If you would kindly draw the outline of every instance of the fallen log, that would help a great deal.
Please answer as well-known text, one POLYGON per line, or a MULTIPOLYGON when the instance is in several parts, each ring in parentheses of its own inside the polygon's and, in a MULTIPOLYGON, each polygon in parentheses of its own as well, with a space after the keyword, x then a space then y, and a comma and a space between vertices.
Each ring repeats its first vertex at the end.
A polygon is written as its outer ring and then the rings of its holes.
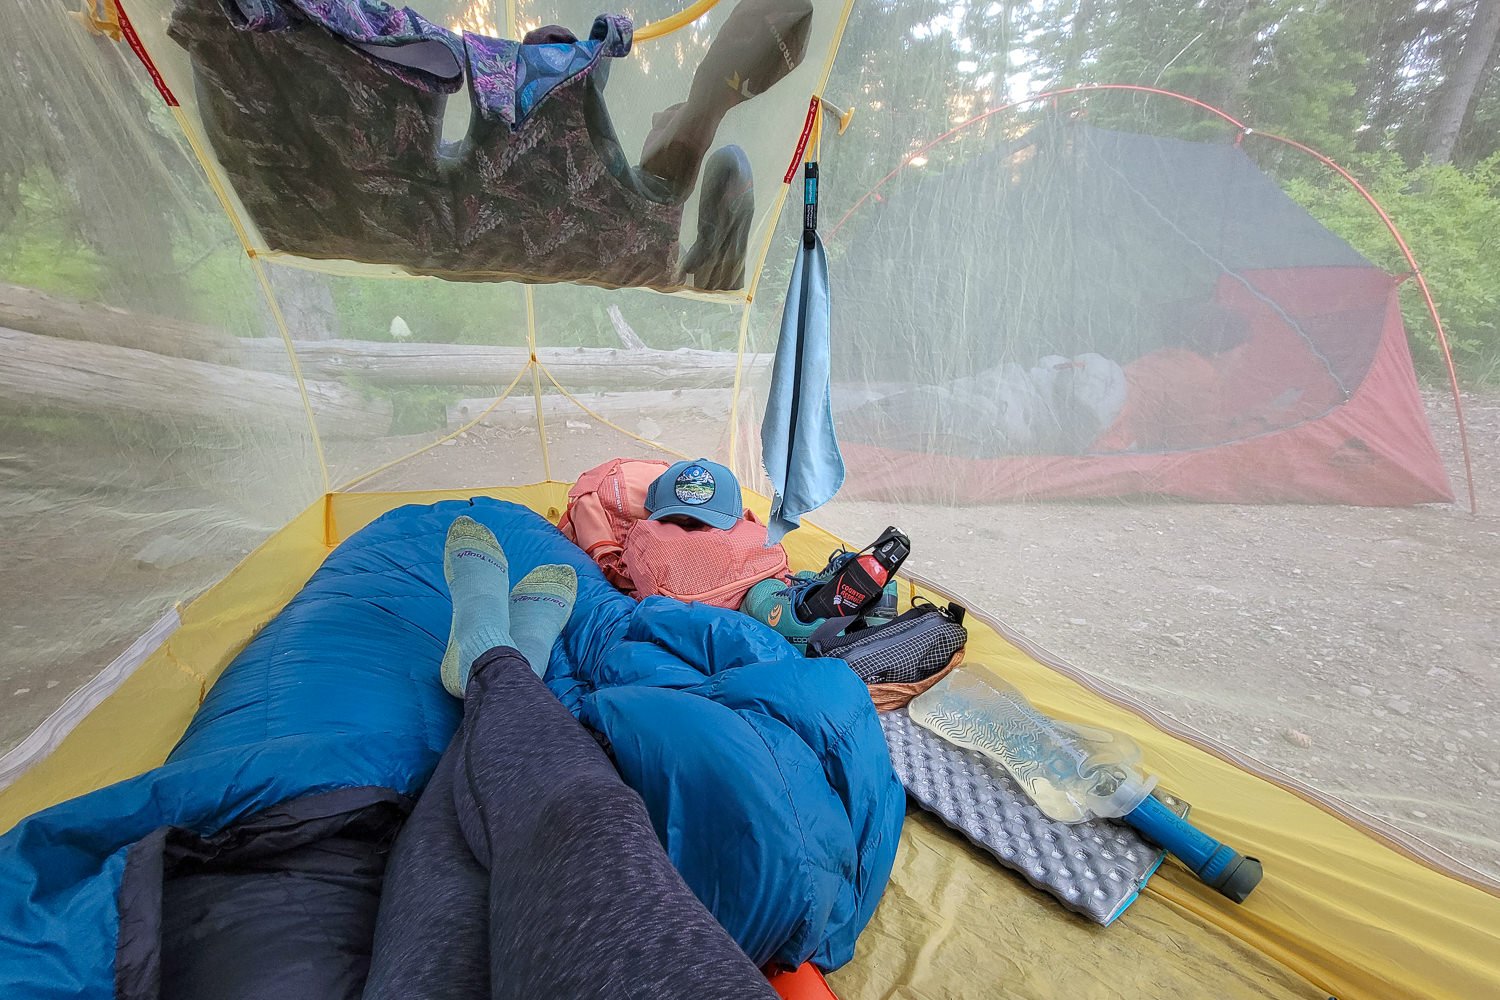
MULTIPOLYGON (((0 327, 0 399, 9 410, 49 409, 65 413, 208 422, 241 429, 267 420, 300 421, 305 411, 295 380, 286 376, 246 370, 123 347, 61 339, 0 327)), ((393 412, 388 401, 364 399, 359 393, 338 383, 310 381, 305 383, 321 434, 337 437, 356 437, 386 434, 393 412)))
MULTIPOLYGON (((355 377, 373 384, 475 386, 508 384, 529 360, 529 351, 521 347, 337 340, 333 341, 297 341, 293 344, 305 375, 322 379, 355 377)), ((547 348, 537 350, 537 358, 569 391, 692 389, 733 384, 736 367, 735 353, 695 350, 662 351, 603 348, 547 348)), ((247 364, 255 368, 283 363, 284 349, 278 341, 246 340, 240 342, 247 364)), ((772 355, 746 355, 746 370, 770 365, 772 355)))
MULTIPOLYGON (((642 421, 662 418, 727 421, 732 389, 698 389, 688 390, 578 394, 577 399, 598 415, 644 437, 654 437, 640 426, 642 421)), ((536 404, 533 394, 517 392, 486 413, 494 398, 464 399, 447 407, 449 428, 463 426, 483 414, 479 425, 516 429, 536 426, 536 404)), ((590 414, 565 397, 555 393, 542 396, 543 419, 550 425, 566 426, 566 421, 592 421, 590 414)))
MULTIPOLYGON (((174 357, 225 364, 237 364, 241 362, 240 339, 214 328, 155 315, 141 314, 106 305, 84 302, 52 295, 27 287, 0 283, 0 327, 63 339, 137 349, 174 357)), ((285 348, 277 341, 277 347, 285 354, 285 348)))

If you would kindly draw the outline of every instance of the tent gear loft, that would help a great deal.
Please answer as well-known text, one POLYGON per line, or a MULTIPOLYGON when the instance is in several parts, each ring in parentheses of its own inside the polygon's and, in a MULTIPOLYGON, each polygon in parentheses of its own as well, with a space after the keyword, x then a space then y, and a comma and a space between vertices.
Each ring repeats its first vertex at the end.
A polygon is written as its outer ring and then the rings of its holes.
MULTIPOLYGON (((390 844, 439 762, 462 709, 436 679, 450 610, 440 568, 442 534, 460 509, 503 529, 516 576, 542 562, 574 566, 583 614, 552 660, 551 698, 606 736, 675 868, 763 958, 817 955, 842 1000, 896 995, 1051 997, 1097 993, 1103 967, 1116 993, 1266 998, 1500 995, 1500 887, 1482 852, 1500 849, 1478 804, 1421 781, 1389 754, 1376 772, 1344 767, 1352 753, 1423 746, 1475 694, 1463 621, 1429 622, 1420 561, 1408 529, 1451 493, 1404 340, 1396 281, 1286 196, 1274 150, 1350 182, 1395 238, 1448 354, 1433 298, 1394 222, 1344 170, 1292 140, 1256 131, 1196 98, 1135 84, 1067 88, 991 108, 928 54, 963 40, 912 27, 908 5, 822 0, 653 0, 632 7, 645 29, 590 8, 421 0, 422 22, 377 0, 92 0, 82 22, 58 4, 25 4, 9 21, 17 79, 3 175, 20 179, 18 213, 0 211, 0 356, 1 519, 9 685, 0 701, 0 983, 25 996, 150 996, 163 979, 219 968, 211 938, 240 915, 244 932, 335 959, 316 968, 356 992, 376 929, 357 918, 288 933, 304 893, 372 917, 390 844), (774 490, 759 461, 790 254, 801 252, 805 204, 780 185, 811 104, 839 120, 820 152, 823 257, 840 305, 825 367, 848 481, 816 515, 862 543, 891 522, 910 532, 913 555, 880 595, 924 611, 836 638, 874 660, 915 633, 919 675, 870 673, 766 656, 775 679, 732 690, 757 664, 720 669, 719 628, 739 651, 766 638, 725 611, 631 600, 605 580, 691 597, 732 581, 786 616, 784 569, 806 585, 842 542, 805 522, 768 555, 760 546, 774 490), (975 762, 924 743, 906 714, 869 715, 954 675, 960 655, 995 671, 1049 717, 1123 733, 1206 837, 1265 863, 1265 880, 1238 906, 1122 826, 1068 834, 1039 818, 1007 827, 955 779, 975 762), (733 581, 645 531, 628 550, 595 468, 624 454, 655 471, 617 469, 620 489, 642 493, 672 462, 723 463, 744 490, 733 581), (885 772, 823 767, 840 739, 864 762, 882 759, 874 740, 907 745, 900 775, 927 810, 909 813, 885 772), (989 604, 1070 653, 1066 662, 956 596, 920 573, 990 590, 989 604), (1388 628, 1332 627, 1328 597, 1363 588, 1388 628), (599 500, 588 554, 557 535, 573 489, 599 500), (1198 624, 1220 606, 1254 626, 1247 642, 1198 624), (1343 541, 1390 538, 1363 578, 1343 541), (294 892, 279 904, 260 866, 271 847, 294 892), (246 877, 247 907, 229 913, 215 880, 246 877), (715 775, 713 809, 673 781, 715 775), (264 32, 232 20, 248 8, 285 21, 264 32), (1254 586, 1232 589, 1220 572, 1254 562, 1254 586), (1149 590, 1161 575, 1186 582, 1188 601, 1149 590), (1330 731, 1346 715, 1381 744, 1330 731)), ((828 996, 810 965, 807 995, 828 996)))
POLYGON ((168 35, 190 54, 207 137, 250 219, 269 250, 316 259, 351 259, 449 278, 584 282, 606 286, 690 287, 725 292, 743 283, 745 240, 712 241, 712 233, 746 232, 754 213, 753 198, 722 201, 722 188, 748 193, 754 185, 742 152, 730 144, 714 153, 699 210, 700 240, 677 263, 682 214, 724 114, 772 88, 803 61, 812 13, 806 0, 746 0, 736 6, 697 71, 688 99, 656 112, 636 166, 628 166, 607 104, 608 60, 624 59, 632 49, 633 25, 622 15, 599 16, 585 40, 558 26, 534 29, 518 42, 447 29, 414 13, 360 0, 318 4, 237 0, 226 9, 218 2, 177 3, 168 35), (469 133, 455 143, 442 139, 446 97, 467 80, 471 106, 469 133), (326 208, 313 219, 303 210, 308 203, 326 208))

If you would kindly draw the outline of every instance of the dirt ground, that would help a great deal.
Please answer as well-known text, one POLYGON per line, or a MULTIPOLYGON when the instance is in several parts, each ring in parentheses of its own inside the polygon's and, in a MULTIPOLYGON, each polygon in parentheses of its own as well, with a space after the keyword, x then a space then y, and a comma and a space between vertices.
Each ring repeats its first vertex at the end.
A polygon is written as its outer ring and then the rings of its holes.
MULTIPOLYGON (((1402 509, 1175 504, 1059 503, 940 508, 839 501, 813 519, 852 541, 870 540, 887 524, 901 525, 915 540, 911 567, 1072 663, 1109 680, 1187 725, 1386 820, 1480 871, 1500 877, 1500 603, 1500 393, 1466 397, 1480 508, 1476 518, 1461 504, 1402 509)), ((214 494, 209 473, 171 481, 183 510, 164 519, 123 470, 105 487, 97 483, 99 456, 56 455, 22 441, 0 456, 0 520, 7 556, 0 564, 8 654, 0 664, 0 749, 13 745, 166 609, 213 582, 290 515, 262 497, 214 494), (153 566, 138 559, 143 543, 162 533, 200 542, 192 559, 153 566), (110 552, 78 541, 105 524, 121 542, 110 552), (97 594, 116 594, 104 616, 97 594)), ((514 485, 544 478, 533 432, 482 427, 372 479, 362 490, 514 485)), ((581 418, 550 429, 548 450, 553 478, 567 478, 613 455, 644 453, 641 445, 581 418)), ((648 420, 629 430, 708 455, 722 443, 710 421, 663 428, 648 420)), ((1460 497, 1465 493, 1450 400, 1431 392, 1428 412, 1460 497)), ((412 441, 389 440, 350 467, 370 467, 411 447, 412 441)), ((161 469, 140 469, 139 478, 160 481, 161 469)))

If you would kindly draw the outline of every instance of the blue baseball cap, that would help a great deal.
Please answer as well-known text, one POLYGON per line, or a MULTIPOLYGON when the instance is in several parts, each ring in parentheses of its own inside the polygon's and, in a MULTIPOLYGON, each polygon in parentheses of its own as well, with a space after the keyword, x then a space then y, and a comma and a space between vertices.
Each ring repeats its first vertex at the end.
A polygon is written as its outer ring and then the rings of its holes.
POLYGON ((648 490, 645 507, 652 521, 672 516, 686 517, 718 529, 729 530, 741 519, 744 510, 740 487, 733 473, 725 466, 703 459, 692 461, 681 461, 674 464, 652 483, 648 490))

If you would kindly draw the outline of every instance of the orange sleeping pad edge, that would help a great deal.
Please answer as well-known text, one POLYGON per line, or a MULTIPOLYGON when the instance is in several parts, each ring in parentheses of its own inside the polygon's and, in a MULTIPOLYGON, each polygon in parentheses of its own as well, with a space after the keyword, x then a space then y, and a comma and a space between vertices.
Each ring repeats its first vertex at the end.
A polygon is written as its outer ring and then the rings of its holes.
POLYGON ((836 996, 818 970, 810 964, 805 963, 794 971, 780 971, 769 976, 769 982, 782 1000, 837 1000, 836 996))

